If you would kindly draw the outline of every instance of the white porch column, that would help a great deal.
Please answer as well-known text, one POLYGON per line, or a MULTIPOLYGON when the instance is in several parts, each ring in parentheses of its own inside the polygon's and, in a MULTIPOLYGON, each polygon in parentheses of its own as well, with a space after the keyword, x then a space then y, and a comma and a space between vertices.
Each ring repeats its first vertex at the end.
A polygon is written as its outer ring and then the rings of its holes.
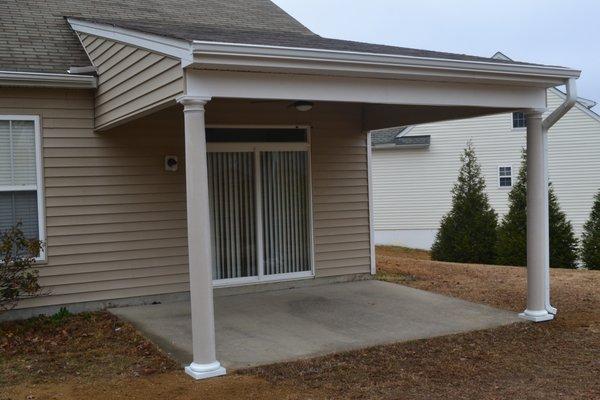
POLYGON ((544 135, 542 127, 542 110, 532 110, 527 113, 527 290, 527 309, 519 315, 526 319, 537 322, 551 320, 554 316, 547 311, 546 306, 547 299, 546 288, 546 264, 549 259, 549 237, 548 233, 547 176, 545 171, 546 161, 545 151, 546 152, 544 135))
POLYGON ((226 374, 225 370, 216 359, 213 298, 212 275, 212 263, 207 166, 204 107, 209 98, 193 96, 182 96, 176 100, 184 106, 186 183, 188 240, 189 269, 193 354, 193 362, 185 368, 185 372, 197 380, 226 374))

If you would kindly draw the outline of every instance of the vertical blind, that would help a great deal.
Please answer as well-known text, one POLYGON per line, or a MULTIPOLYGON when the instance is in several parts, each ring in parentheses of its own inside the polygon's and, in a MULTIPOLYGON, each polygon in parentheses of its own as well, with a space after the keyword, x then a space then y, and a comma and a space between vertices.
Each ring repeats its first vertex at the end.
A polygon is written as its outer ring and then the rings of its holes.
POLYGON ((209 180, 213 261, 213 278, 217 280, 260 276, 259 271, 264 275, 272 275, 310 271, 309 194, 308 190, 307 153, 302 151, 265 151, 259 153, 259 165, 255 165, 255 152, 216 152, 208 154, 208 170, 209 180), (260 182, 260 193, 255 191, 260 182), (262 252, 257 250, 262 241, 262 252), (263 257, 259 261, 259 252, 263 257), (257 240, 257 233, 262 240, 257 240), (261 224, 256 223, 259 217, 261 224))
POLYGON ((227 279, 256 276, 258 272, 256 249, 256 211, 254 173, 254 154, 249 152, 239 152, 235 153, 208 153, 208 168, 210 195, 211 222, 213 261, 213 279, 227 279))
POLYGON ((34 120, 0 120, 0 232, 4 231, 19 222, 22 222, 22 229, 28 238, 39 238, 37 198, 37 187, 35 141, 35 131, 34 120))
POLYGON ((270 275, 306 271, 310 270, 310 253, 308 213, 307 153, 298 151, 261 152, 263 233, 264 255, 264 275, 270 275))

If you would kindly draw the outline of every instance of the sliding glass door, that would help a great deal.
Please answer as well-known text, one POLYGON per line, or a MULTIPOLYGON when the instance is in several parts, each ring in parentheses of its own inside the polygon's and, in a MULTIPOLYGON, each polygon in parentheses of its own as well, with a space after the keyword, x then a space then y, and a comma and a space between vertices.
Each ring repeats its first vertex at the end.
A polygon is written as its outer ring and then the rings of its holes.
POLYGON ((310 190, 308 146, 304 144, 289 144, 225 143, 209 144, 208 162, 213 262, 213 278, 216 284, 237 284, 311 276, 312 269, 310 190))
POLYGON ((263 262, 265 275, 289 274, 297 272, 310 271, 310 258, 308 201, 307 152, 289 151, 260 152, 261 166, 261 189, 263 240, 264 249, 263 262))
POLYGON ((225 153, 208 153, 209 189, 209 196, 211 212, 211 231, 213 262, 213 278, 218 280, 258 276, 258 268, 256 246, 256 207, 254 154, 250 152, 227 152, 225 153))

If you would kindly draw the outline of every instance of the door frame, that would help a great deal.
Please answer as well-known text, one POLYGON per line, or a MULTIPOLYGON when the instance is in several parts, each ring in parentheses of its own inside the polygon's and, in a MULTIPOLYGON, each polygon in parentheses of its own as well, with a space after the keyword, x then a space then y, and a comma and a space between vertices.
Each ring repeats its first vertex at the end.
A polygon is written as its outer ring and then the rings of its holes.
POLYGON ((207 143, 206 148, 207 153, 216 152, 250 152, 254 154, 255 181, 256 231, 257 236, 256 240, 257 250, 258 276, 213 280, 213 287, 227 287, 249 285, 307 279, 313 279, 315 275, 314 215, 313 208, 313 190, 311 143, 311 127, 294 125, 213 125, 207 124, 206 128, 263 129, 303 129, 306 133, 306 142, 247 142, 207 143), (259 176, 260 168, 260 153, 266 151, 305 151, 307 155, 307 181, 308 204, 309 256, 310 269, 306 271, 269 275, 264 275, 262 214, 261 181, 259 176))

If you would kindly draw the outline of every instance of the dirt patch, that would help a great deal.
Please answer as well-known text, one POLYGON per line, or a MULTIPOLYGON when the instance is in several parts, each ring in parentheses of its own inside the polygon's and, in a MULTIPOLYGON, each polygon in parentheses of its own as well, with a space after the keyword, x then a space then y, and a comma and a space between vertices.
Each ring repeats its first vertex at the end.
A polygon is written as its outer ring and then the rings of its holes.
MULTIPOLYGON (((552 270, 553 303, 560 311, 555 322, 539 324, 521 323, 493 329, 348 352, 319 358, 250 369, 212 380, 197 382, 191 380, 131 327, 104 313, 94 314, 87 327, 81 316, 73 317, 78 328, 71 328, 66 336, 76 336, 76 332, 97 332, 94 340, 83 340, 77 357, 70 356, 74 351, 68 339, 62 339, 55 352, 52 343, 41 346, 52 354, 36 350, 37 343, 31 338, 21 347, 23 354, 3 340, 3 356, 0 374, 11 374, 4 387, 0 386, 1 399, 82 399, 342 399, 599 399, 600 393, 600 271, 552 270), (33 374, 20 364, 28 359, 31 365, 44 365, 50 373, 33 374), (70 367, 72 360, 79 360, 80 371, 70 367), (116 326, 126 330, 127 334, 119 336, 116 326)), ((525 268, 454 264, 429 261, 426 254, 388 247, 378 250, 378 268, 382 279, 519 312, 525 305, 525 268)), ((62 328, 48 327, 48 338, 60 337, 62 328)))
POLYGON ((16 322, 7 322, 0 324, 0 386, 26 384, 64 382, 76 377, 82 380, 120 376, 138 377, 178 369, 178 365, 161 351, 151 342, 143 337, 130 325, 105 312, 49 317, 42 317, 16 322))
POLYGON ((395 246, 377 246, 377 255, 378 259, 382 257, 399 257, 412 259, 423 260, 431 260, 431 256, 429 251, 395 246))

